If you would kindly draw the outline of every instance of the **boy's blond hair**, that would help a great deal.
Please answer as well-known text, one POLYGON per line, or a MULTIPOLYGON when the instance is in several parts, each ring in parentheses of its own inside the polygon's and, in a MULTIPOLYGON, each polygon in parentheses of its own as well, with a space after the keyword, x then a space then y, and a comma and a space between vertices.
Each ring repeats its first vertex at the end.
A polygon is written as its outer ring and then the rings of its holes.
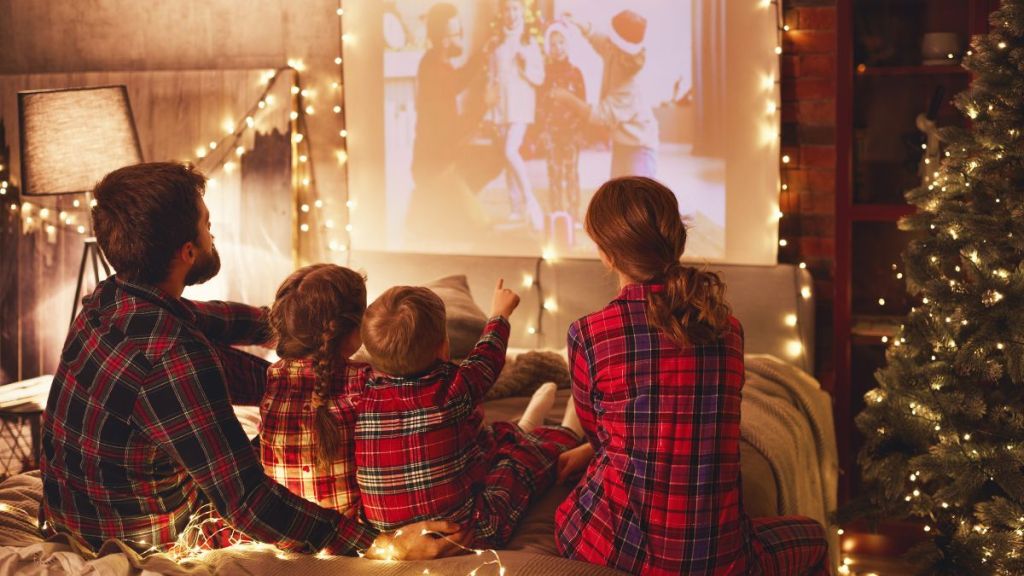
POLYGON ((366 309, 361 326, 361 336, 375 370, 394 376, 407 376, 426 370, 437 358, 438 352, 447 337, 445 305, 439 296, 425 287, 397 286, 387 290, 366 309))

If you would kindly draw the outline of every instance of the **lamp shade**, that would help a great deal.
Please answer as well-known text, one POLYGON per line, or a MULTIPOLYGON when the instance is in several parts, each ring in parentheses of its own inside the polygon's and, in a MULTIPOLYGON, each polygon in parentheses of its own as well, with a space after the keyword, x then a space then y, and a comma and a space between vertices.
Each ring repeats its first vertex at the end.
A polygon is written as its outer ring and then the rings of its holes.
POLYGON ((142 162, 141 151, 125 85, 114 86, 18 92, 21 154, 21 192, 25 195, 52 195, 88 192, 107 174, 115 169, 142 162))

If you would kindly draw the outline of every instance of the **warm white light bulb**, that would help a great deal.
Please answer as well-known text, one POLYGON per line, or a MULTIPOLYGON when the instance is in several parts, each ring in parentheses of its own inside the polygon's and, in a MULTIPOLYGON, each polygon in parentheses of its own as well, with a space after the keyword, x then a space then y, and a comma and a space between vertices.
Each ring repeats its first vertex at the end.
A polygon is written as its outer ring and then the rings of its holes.
POLYGON ((787 354, 792 357, 797 357, 801 355, 803 351, 803 344, 798 340, 792 340, 787 343, 786 348, 787 354))

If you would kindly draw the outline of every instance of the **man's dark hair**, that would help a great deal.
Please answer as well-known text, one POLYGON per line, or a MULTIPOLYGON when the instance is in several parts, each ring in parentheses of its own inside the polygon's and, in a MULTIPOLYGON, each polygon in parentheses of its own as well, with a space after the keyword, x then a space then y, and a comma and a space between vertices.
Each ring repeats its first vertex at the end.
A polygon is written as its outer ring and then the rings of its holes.
POLYGON ((197 239, 200 213, 199 202, 205 191, 206 178, 190 166, 177 163, 143 163, 118 169, 105 176, 92 191, 97 204, 92 209, 96 239, 104 253, 119 275, 133 282, 156 284, 166 279, 173 254, 187 242, 193 242, 197 239))
POLYGON ((428 11, 426 15, 426 35, 433 47, 438 48, 445 37, 448 33, 448 24, 451 19, 457 17, 458 13, 456 7, 452 4, 444 2, 433 5, 428 11))

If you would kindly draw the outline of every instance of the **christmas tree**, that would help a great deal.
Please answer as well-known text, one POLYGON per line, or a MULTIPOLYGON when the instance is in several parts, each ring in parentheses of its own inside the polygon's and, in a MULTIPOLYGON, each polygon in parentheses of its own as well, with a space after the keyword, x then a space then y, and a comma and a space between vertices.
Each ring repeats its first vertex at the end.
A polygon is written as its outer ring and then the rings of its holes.
POLYGON ((909 554, 920 574, 1024 574, 1024 139, 1024 0, 1006 0, 991 16, 990 33, 975 38, 963 64, 973 73, 972 87, 954 100, 958 108, 971 119, 969 129, 943 129, 944 157, 927 184, 906 193, 917 212, 900 222, 902 229, 920 234, 903 255, 909 291, 919 299, 887 351, 887 365, 876 374, 879 386, 865 395, 866 407, 855 422, 867 439, 859 458, 865 483, 861 505, 877 517, 919 519, 927 540, 909 554))

